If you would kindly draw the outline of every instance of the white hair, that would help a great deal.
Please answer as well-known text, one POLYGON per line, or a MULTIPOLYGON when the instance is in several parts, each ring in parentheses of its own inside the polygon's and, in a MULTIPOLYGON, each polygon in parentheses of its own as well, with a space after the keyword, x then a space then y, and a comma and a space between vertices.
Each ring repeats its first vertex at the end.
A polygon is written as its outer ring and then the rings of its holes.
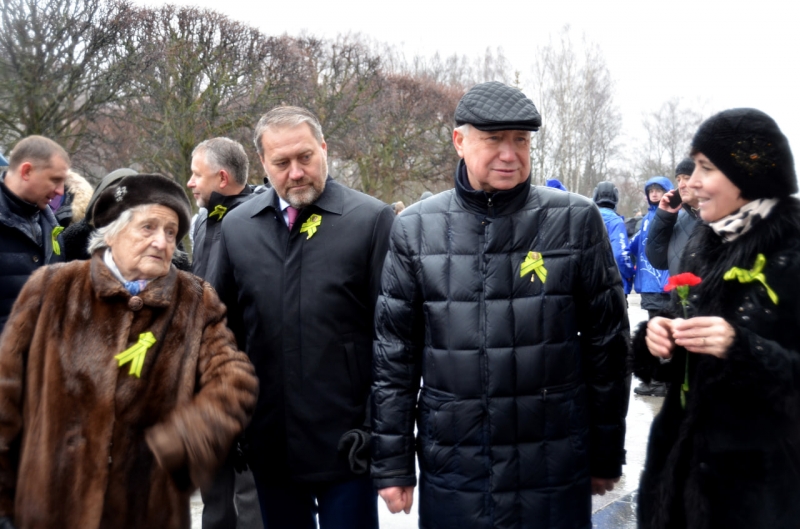
POLYGON ((147 209, 150 205, 141 205, 123 211, 120 216, 109 224, 93 231, 89 238, 88 247, 88 253, 92 255, 95 251, 109 247, 108 240, 117 236, 123 230, 125 226, 131 222, 135 213, 147 209))
POLYGON ((455 128, 454 130, 459 131, 463 136, 467 136, 469 132, 472 128, 472 124, 466 123, 462 125, 455 128))

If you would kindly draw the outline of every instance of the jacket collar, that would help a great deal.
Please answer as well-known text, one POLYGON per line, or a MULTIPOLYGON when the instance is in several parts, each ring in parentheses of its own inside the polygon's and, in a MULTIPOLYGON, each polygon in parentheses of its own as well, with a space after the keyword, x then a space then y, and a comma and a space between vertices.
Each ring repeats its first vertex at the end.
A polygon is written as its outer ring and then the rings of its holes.
POLYGON ((455 179, 456 194, 463 207, 471 212, 492 218, 512 214, 520 210, 527 201, 531 187, 531 176, 521 183, 509 190, 498 191, 493 193, 473 189, 468 180, 465 163, 462 158, 456 168, 455 179))
MULTIPOLYGON (((103 261, 103 250, 99 250, 92 255, 90 268, 91 282, 98 296, 102 298, 111 298, 118 297, 129 299, 133 296, 127 291, 122 283, 116 278, 103 261)), ((177 281, 178 269, 172 264, 167 275, 156 279, 149 282, 144 290, 137 295, 145 305, 153 307, 165 307, 169 305, 174 295, 175 286, 177 281)))
POLYGON ((232 205, 238 205, 238 202, 252 194, 253 194, 255 186, 247 184, 239 194, 233 195, 224 195, 212 191, 207 208, 209 211, 213 211, 216 206, 221 205, 228 208, 232 205))
MULTIPOLYGON (((344 208, 343 187, 328 176, 326 182, 325 188, 321 196, 311 205, 304 209, 311 211, 317 209, 327 212, 341 215, 344 208)), ((279 204, 279 197, 273 187, 269 189, 254 199, 260 201, 259 207, 253 212, 253 218, 267 210, 271 209, 277 212, 281 211, 279 204)))

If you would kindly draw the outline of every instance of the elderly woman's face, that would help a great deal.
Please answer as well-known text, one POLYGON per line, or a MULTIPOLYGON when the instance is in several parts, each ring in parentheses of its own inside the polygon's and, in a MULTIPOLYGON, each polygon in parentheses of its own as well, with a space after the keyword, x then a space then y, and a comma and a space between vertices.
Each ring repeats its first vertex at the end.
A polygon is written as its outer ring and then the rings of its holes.
POLYGON ((179 226, 178 215, 171 209, 161 205, 151 205, 142 210, 135 212, 132 219, 115 237, 107 239, 114 261, 125 279, 129 281, 145 279, 149 280, 164 276, 168 273, 176 245, 179 226))
POLYGON ((750 201, 741 198, 741 191, 702 153, 697 153, 694 157, 695 169, 687 185, 695 192, 701 217, 706 222, 714 222, 736 211, 750 201))

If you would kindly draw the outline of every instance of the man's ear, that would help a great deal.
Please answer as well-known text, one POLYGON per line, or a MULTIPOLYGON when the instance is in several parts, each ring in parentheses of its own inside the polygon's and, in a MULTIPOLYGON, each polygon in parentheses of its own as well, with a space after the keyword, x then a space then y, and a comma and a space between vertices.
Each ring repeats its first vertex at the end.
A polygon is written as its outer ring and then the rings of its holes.
POLYGON ((463 144, 465 137, 464 133, 455 128, 453 131, 453 143, 459 157, 463 159, 463 144))
POLYGON ((221 169, 218 174, 220 180, 218 188, 221 190, 225 188, 231 184, 231 177, 229 173, 225 169, 221 169))
POLYGON ((22 162, 19 167, 18 172, 23 180, 27 181, 31 178, 31 173, 33 170, 33 164, 29 162, 22 162))

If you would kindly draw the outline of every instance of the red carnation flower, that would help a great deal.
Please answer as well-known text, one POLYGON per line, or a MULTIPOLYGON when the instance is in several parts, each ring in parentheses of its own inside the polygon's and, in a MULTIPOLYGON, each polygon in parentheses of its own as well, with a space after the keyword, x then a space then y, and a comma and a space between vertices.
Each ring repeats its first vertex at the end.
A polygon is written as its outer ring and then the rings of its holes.
POLYGON ((702 282, 701 278, 691 273, 687 272, 670 277, 664 288, 665 291, 670 291, 679 287, 694 287, 702 282))

